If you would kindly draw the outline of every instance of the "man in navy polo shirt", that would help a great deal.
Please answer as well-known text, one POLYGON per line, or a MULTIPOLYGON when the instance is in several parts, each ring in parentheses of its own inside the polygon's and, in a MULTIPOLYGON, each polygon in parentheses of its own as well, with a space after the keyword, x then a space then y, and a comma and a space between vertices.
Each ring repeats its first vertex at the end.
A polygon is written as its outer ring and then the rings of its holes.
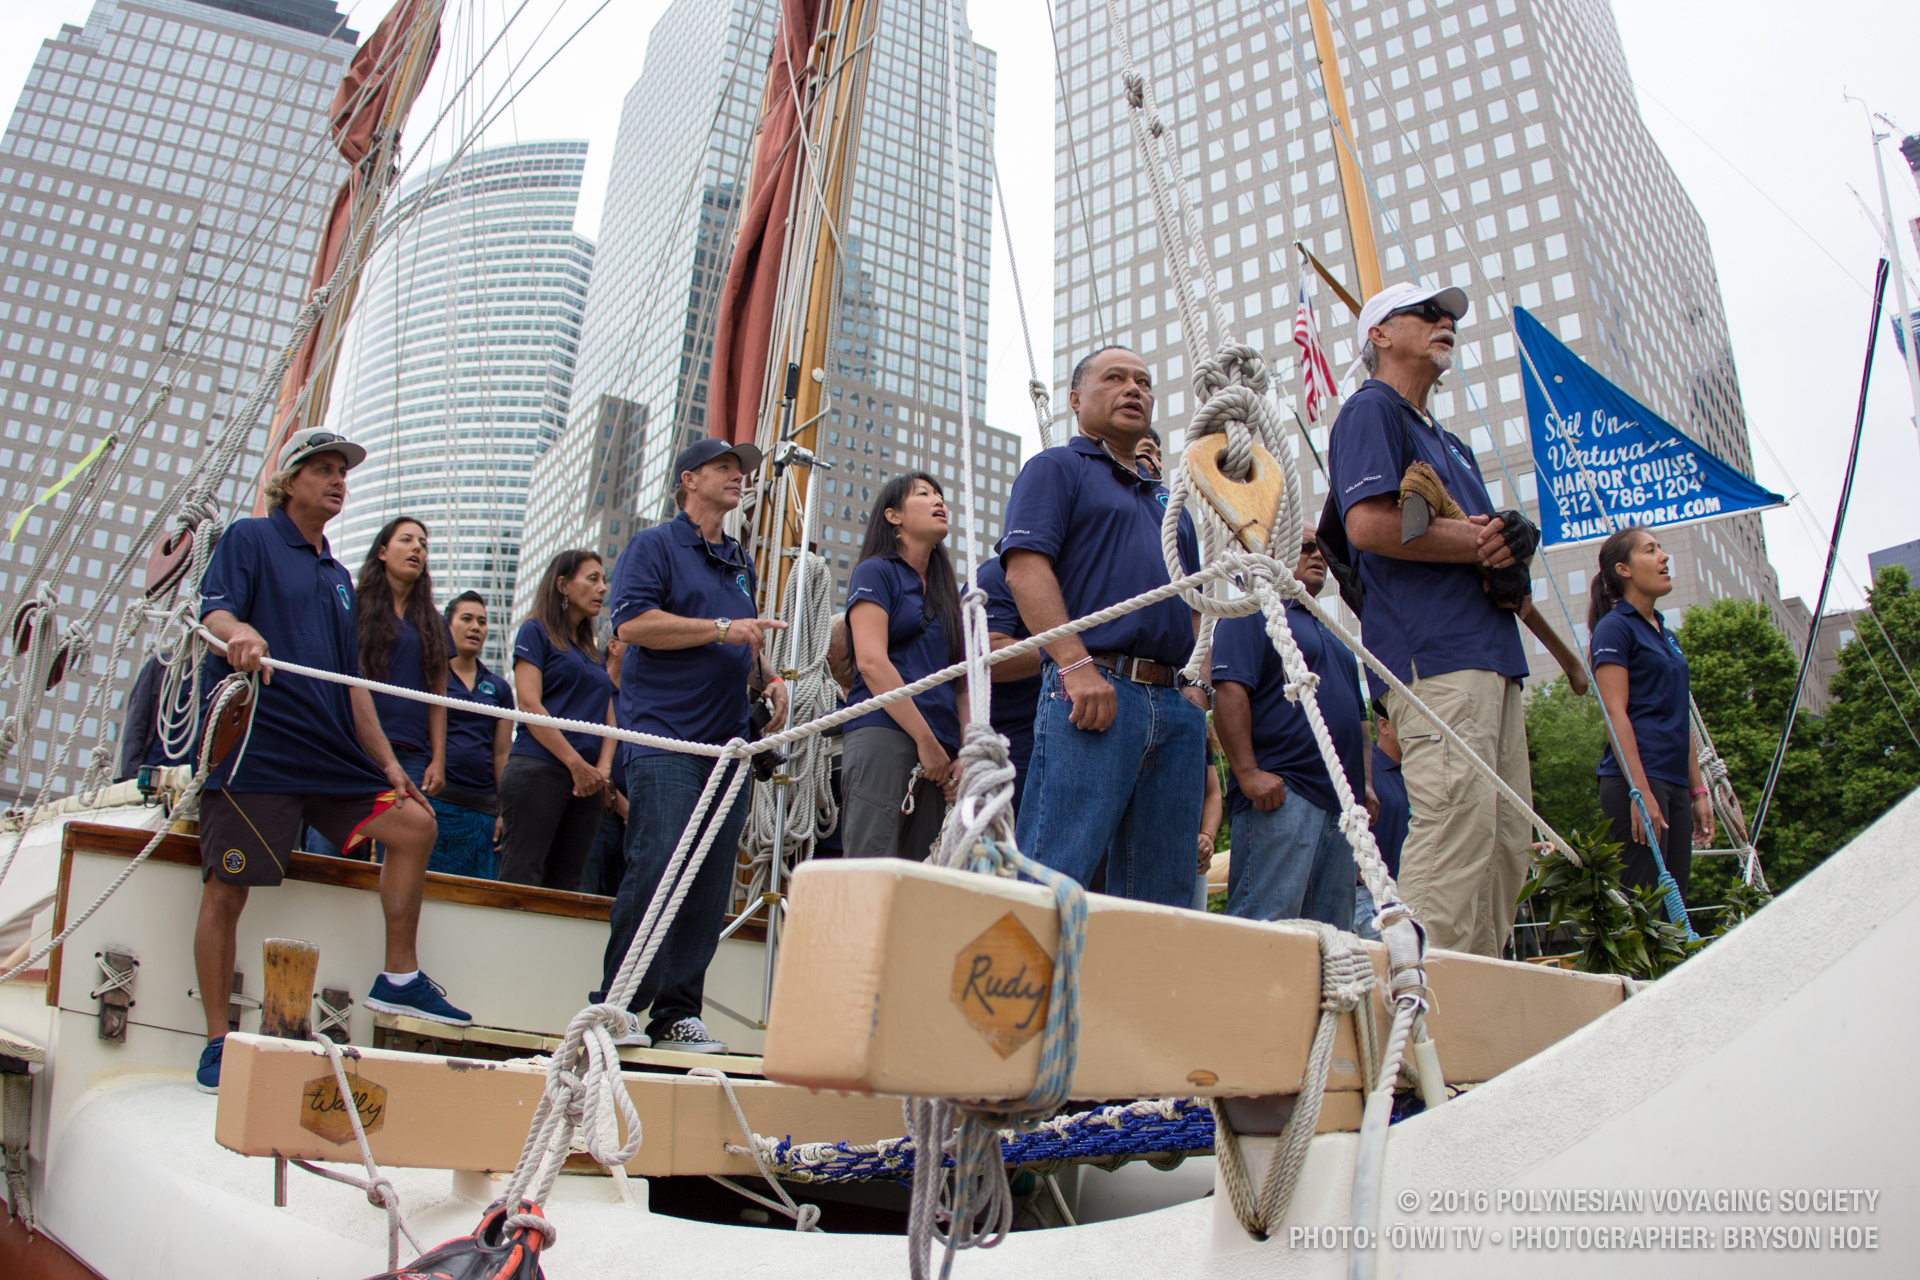
MULTIPOLYGON (((1105 856, 1108 893, 1177 906, 1192 905, 1194 856, 1204 795, 1205 712, 1179 689, 1178 672, 1192 655, 1197 617, 1175 597, 1049 645, 1017 831, 1020 845, 1030 856, 1086 885, 1105 856)), ((1038 634, 1169 582, 1158 535, 1168 492, 1135 467, 1136 449, 1149 428, 1154 402, 1150 374, 1135 352, 1116 346, 1095 351, 1074 368, 1069 399, 1080 429, 1067 445, 1041 451, 1025 463, 1008 500, 1000 551, 1009 586, 1030 634, 1038 634)), ((1197 542, 1190 519, 1183 512, 1178 535, 1183 567, 1198 569, 1197 542)))
POLYGON ((198 825, 204 884, 195 938, 195 961, 210 1039, 196 1075, 201 1089, 217 1091, 239 920, 251 887, 281 883, 303 821, 344 850, 364 840, 379 840, 387 849, 380 873, 380 899, 386 922, 385 967, 365 1002, 367 1007, 459 1026, 471 1021, 417 965, 416 935, 428 859, 437 835, 432 809, 394 757, 367 690, 261 668, 266 657, 349 675, 360 675, 352 576, 333 556, 322 530, 344 505, 347 471, 366 457, 363 447, 316 428, 293 435, 266 487, 269 516, 237 521, 222 535, 201 582, 202 624, 228 648, 206 659, 209 685, 234 671, 262 672, 250 736, 212 772, 203 792, 198 825))
MULTIPOLYGON (((723 520, 741 501, 744 483, 762 462, 758 447, 706 438, 683 450, 673 463, 678 517, 635 534, 616 565, 612 593, 615 634, 628 645, 619 682, 618 723, 625 729, 717 746, 749 735, 750 690, 767 692, 774 712, 768 733, 784 726, 787 691, 769 664, 765 642, 786 623, 754 616, 757 577, 740 543, 723 532, 723 520)), ((716 950, 739 838, 750 806, 750 780, 723 814, 717 799, 705 822, 714 831, 713 846, 629 1006, 634 1013, 652 1008, 645 1035, 638 1028, 619 1042, 707 1053, 725 1052, 702 1020, 704 973, 716 950)), ((600 1001, 612 983, 714 766, 716 758, 636 745, 629 747, 626 866, 612 912, 600 1001)))
MULTIPOLYGON (((1515 615, 1528 590, 1527 563, 1538 544, 1538 531, 1519 511, 1496 512, 1471 450, 1435 422, 1424 406, 1442 374, 1451 368, 1456 326, 1469 307, 1463 290, 1390 285, 1364 304, 1356 333, 1370 377, 1343 407, 1331 433, 1329 465, 1331 483, 1364 588, 1363 639, 1368 648, 1522 797, 1531 793, 1521 694, 1527 663, 1515 615), (1406 470, 1417 460, 1429 464, 1467 519, 1434 518, 1419 536, 1405 538, 1398 497, 1406 470)), ((1391 691, 1386 700, 1401 743, 1411 816, 1398 885, 1435 946, 1497 957, 1510 938, 1515 900, 1528 866, 1529 820, 1468 766, 1418 707, 1391 691)))
MULTIPOLYGON (((1217 694, 1215 727, 1234 776, 1226 800, 1234 830, 1227 913, 1256 920, 1312 919, 1351 928, 1356 867, 1351 846, 1339 826, 1340 802, 1302 705, 1286 698, 1287 672, 1268 634, 1265 612, 1220 621, 1215 631, 1212 675, 1217 694)), ((1310 670, 1318 677, 1317 702, 1354 797, 1367 802, 1366 740, 1357 661, 1303 604, 1286 602, 1286 623, 1310 670)), ((1294 575, 1316 597, 1325 585, 1327 567, 1311 524, 1306 528, 1294 575)))

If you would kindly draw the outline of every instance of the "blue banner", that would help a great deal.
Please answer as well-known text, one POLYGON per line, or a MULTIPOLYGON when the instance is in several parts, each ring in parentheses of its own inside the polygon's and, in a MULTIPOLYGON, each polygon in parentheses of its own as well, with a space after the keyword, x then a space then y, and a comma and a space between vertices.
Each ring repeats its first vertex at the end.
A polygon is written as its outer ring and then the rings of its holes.
POLYGON ((1603 539, 1611 532, 1607 516, 1617 525, 1676 526, 1786 505, 1782 497, 1767 490, 1650 411, 1600 375, 1554 337, 1524 309, 1515 308, 1515 330, 1524 352, 1521 366, 1537 477, 1540 524, 1545 545, 1563 545, 1603 539))

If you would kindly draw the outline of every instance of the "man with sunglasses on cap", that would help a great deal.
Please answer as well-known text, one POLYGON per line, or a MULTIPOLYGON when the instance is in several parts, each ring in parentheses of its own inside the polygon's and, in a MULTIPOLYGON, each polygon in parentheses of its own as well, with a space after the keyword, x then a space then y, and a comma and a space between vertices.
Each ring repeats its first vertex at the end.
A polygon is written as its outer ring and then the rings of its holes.
MULTIPOLYGON (((618 686, 617 719, 622 728, 679 740, 717 745, 749 736, 750 694, 766 694, 773 710, 768 733, 784 727, 788 691, 772 668, 767 643, 786 623, 755 616, 757 576, 740 543, 723 530, 763 457, 758 447, 709 438, 683 449, 671 466, 678 516, 634 535, 615 567, 611 596, 615 633, 627 646, 618 686)), ((717 947, 740 835, 750 806, 750 779, 724 812, 717 797, 702 829, 713 831, 711 849, 628 1007, 635 1014, 651 1009, 646 1028, 636 1024, 618 1043, 701 1053, 726 1052, 703 1023, 704 975, 717 947)), ((591 999, 605 999, 715 765, 716 758, 633 744, 627 748, 628 821, 625 866, 612 914, 602 987, 591 999)))
MULTIPOLYGON (((1215 629, 1212 674, 1217 696, 1214 724, 1233 775, 1226 801, 1234 831, 1227 913, 1255 920, 1312 919, 1351 928, 1356 867, 1350 842, 1340 828, 1341 805, 1303 706, 1287 697, 1288 675, 1267 631, 1267 616, 1263 611, 1221 621, 1215 629)), ((1285 621, 1310 670, 1318 679, 1316 699, 1350 790, 1371 811, 1363 708, 1356 658, 1304 605, 1288 600, 1285 621)), ((1306 527, 1293 573, 1310 594, 1319 596, 1329 572, 1312 525, 1306 527)))
MULTIPOLYGON (((1463 290, 1398 283, 1367 300, 1355 331, 1369 379, 1347 401, 1333 427, 1328 461, 1333 494, 1364 587, 1363 640, 1368 648, 1522 797, 1531 793, 1521 692, 1528 665, 1515 618, 1530 591, 1528 563, 1539 544, 1538 530, 1519 510, 1496 511, 1470 448, 1436 422, 1426 408, 1431 391, 1452 365, 1458 325, 1470 306, 1463 290), (1400 501, 1403 480, 1423 462, 1466 517, 1407 520, 1400 501)), ((1385 699, 1400 742, 1412 817, 1401 859, 1400 889, 1434 946, 1497 957, 1510 939, 1515 900, 1528 868, 1529 820, 1465 763, 1424 712, 1393 690, 1385 699)))
POLYGON ((418 966, 416 939, 427 864, 437 833, 432 808, 395 759, 367 690, 262 667, 267 658, 359 677, 354 585, 348 570, 334 557, 322 530, 345 503, 347 472, 367 456, 364 448, 330 432, 316 429, 294 433, 265 487, 269 515, 234 522, 221 537, 201 581, 201 622, 227 649, 209 655, 205 675, 209 686, 232 672, 260 672, 258 697, 244 745, 214 767, 202 793, 198 830, 204 881, 195 939, 195 963, 209 1031, 195 1081, 206 1092, 217 1092, 240 917, 251 888, 281 884, 303 822, 345 850, 370 839, 386 846, 378 886, 386 924, 385 965, 364 1003, 368 1008, 462 1027, 471 1021, 418 966))

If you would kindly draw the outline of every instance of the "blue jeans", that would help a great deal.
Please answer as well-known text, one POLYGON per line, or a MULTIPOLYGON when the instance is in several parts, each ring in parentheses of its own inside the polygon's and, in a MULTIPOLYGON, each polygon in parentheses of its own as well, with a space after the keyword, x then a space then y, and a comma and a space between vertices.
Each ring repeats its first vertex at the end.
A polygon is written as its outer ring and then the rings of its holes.
MULTIPOLYGON (((376 841, 363 841, 352 855, 343 854, 340 849, 314 828, 307 827, 303 838, 302 847, 306 852, 333 857, 351 857, 358 860, 384 861, 384 848, 376 841)), ((431 759, 430 753, 396 744, 393 748, 396 759, 408 777, 418 786, 423 786, 425 771, 431 759)))
POLYGON ((617 895, 624 876, 626 833, 626 823, 610 808, 602 814, 599 826, 582 875, 580 892, 612 897, 617 895))
POLYGON ((1376 907, 1370 891, 1363 882, 1355 885, 1355 906, 1352 932, 1365 939, 1380 940, 1380 935, 1373 923, 1376 912, 1376 907))
POLYGON ((1348 841, 1338 826, 1337 815, 1317 807, 1296 795, 1291 795, 1275 810, 1263 812, 1249 805, 1233 815, 1233 854, 1229 878, 1228 914, 1256 920, 1313 919, 1350 931, 1353 927, 1357 869, 1348 841))
MULTIPOLYGON (((603 963, 603 986, 589 998, 599 1003, 611 986, 717 760, 673 753, 633 756, 628 765, 629 814, 624 873, 610 916, 611 934, 603 963)), ((650 1007, 649 1033, 657 1033, 684 1017, 699 1017, 703 1009, 704 976, 716 950, 735 865, 736 849, 748 814, 752 778, 741 789, 731 810, 720 817, 711 849, 666 936, 627 1007, 637 1013, 650 1007)), ((717 795, 706 825, 714 825, 721 795, 717 795)))
POLYGON ((1194 900, 1195 851, 1204 796, 1205 714, 1173 688, 1147 686, 1106 673, 1118 702, 1113 723, 1103 732, 1084 731, 1070 723, 1071 702, 1063 691, 1057 667, 1048 662, 1035 718, 1035 741, 1021 797, 1016 829, 1019 845, 1027 855, 1085 885, 1105 856, 1107 894, 1189 908, 1194 900))

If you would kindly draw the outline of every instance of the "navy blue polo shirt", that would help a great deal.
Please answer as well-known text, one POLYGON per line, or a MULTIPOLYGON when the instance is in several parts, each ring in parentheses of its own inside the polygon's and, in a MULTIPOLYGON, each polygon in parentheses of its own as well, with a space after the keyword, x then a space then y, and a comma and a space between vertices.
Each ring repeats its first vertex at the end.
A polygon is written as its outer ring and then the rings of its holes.
MULTIPOLYGON (((1265 632, 1264 612, 1220 621, 1214 635, 1213 682, 1230 681, 1247 686, 1251 706, 1252 740, 1257 767, 1281 777, 1290 795, 1336 815, 1340 806, 1303 708, 1285 697, 1286 678, 1281 658, 1265 632)), ((1355 797, 1364 797, 1365 776, 1362 754, 1367 746, 1357 666, 1354 656, 1304 608, 1289 602, 1286 621, 1311 671, 1320 677, 1318 704, 1355 797)), ((1231 778, 1228 798, 1230 812, 1236 813, 1251 805, 1231 778)))
MULTIPOLYGON (((570 644, 563 648, 555 644, 540 621, 528 618, 517 633, 513 654, 515 662, 528 662, 540 671, 542 680, 541 703, 551 717, 603 724, 615 689, 599 655, 570 644)), ((539 742, 528 726, 520 725, 510 753, 560 763, 553 753, 539 742)), ((602 737, 581 731, 565 731, 563 736, 590 766, 597 764, 602 737)))
MULTIPOLYGON (((993 728, 1008 739, 1010 758, 1017 768, 1024 768, 1030 759, 1034 743, 1034 724, 1044 676, 1036 675, 1014 681, 996 682, 992 684, 990 717, 993 728)), ((977 583, 987 596, 986 609, 989 631, 1018 640, 1027 638, 1031 634, 1022 619, 1007 583, 1003 566, 998 558, 983 561, 977 571, 977 583)))
MULTIPOLYGON (((622 728, 688 741, 718 745, 749 735, 749 681, 753 659, 751 646, 721 643, 716 639, 685 649, 657 650, 630 643, 622 663, 617 715, 622 728)), ((711 545, 684 511, 673 520, 636 533, 617 562, 611 593, 615 628, 651 609, 694 619, 754 618, 757 575, 739 543, 729 536, 711 545)), ((634 745, 632 755, 664 754, 663 749, 634 745)))
MULTIPOLYGON (((911 683, 953 662, 943 625, 928 600, 919 573, 896 554, 863 559, 855 566, 849 581, 846 609, 850 620, 856 604, 876 604, 887 612, 888 655, 903 683, 911 683)), ((913 699, 936 739, 952 752, 960 743, 955 683, 950 681, 921 693, 913 699)), ((845 730, 869 727, 900 727, 884 707, 846 722, 845 730)), ((851 705, 873 696, 862 674, 857 674, 846 701, 851 705)), ((850 624, 849 651, 858 661, 850 624)))
MULTIPOLYGON (((383 730, 392 745, 409 747, 421 752, 430 751, 428 727, 429 704, 389 694, 374 692, 372 696, 383 730)), ((404 617, 395 617, 396 636, 388 657, 387 670, 381 682, 400 687, 425 692, 423 647, 418 629, 404 617)))
MULTIPOLYGON (((269 657, 359 677, 355 597, 351 574, 333 555, 324 537, 318 552, 282 508, 264 518, 236 520, 221 537, 202 580, 200 617, 222 610, 252 627, 267 643, 269 657)), ((369 795, 390 789, 387 779, 359 745, 348 686, 278 671, 263 685, 243 757, 237 750, 214 772, 207 786, 241 793, 344 795, 369 795)), ((208 655, 205 670, 210 685, 233 670, 217 653, 208 655)))
MULTIPOLYGON (((1008 499, 999 551, 1032 550, 1050 556, 1070 620, 1080 618, 1169 582, 1160 544, 1160 525, 1169 497, 1164 486, 1115 461, 1096 440, 1077 434, 1067 445, 1038 452, 1022 467, 1008 499)), ((1195 644, 1191 609, 1175 597, 1134 612, 1079 634, 1089 653, 1115 652, 1172 666, 1185 665, 1195 644)), ((1188 573, 1199 569, 1197 539, 1189 512, 1181 511, 1178 539, 1181 563, 1188 573)))
POLYGON ((1369 827, 1391 875, 1399 877, 1401 852, 1408 833, 1410 818, 1410 804, 1400 764, 1374 744, 1372 751, 1372 787, 1379 805, 1378 816, 1369 827))
MULTIPOLYGON (((1490 603, 1476 564, 1423 564, 1354 550, 1366 594, 1362 623, 1364 643, 1404 682, 1460 670, 1486 670, 1522 679, 1529 671, 1515 615, 1490 603)), ((1371 378, 1345 403, 1334 425, 1330 443, 1329 474, 1343 520, 1354 502, 1382 495, 1398 495, 1405 471, 1418 459, 1431 465, 1452 497, 1468 515, 1494 515, 1490 496, 1471 451, 1452 433, 1443 431, 1388 385, 1371 378)))
MULTIPOLYGON (((1690 669, 1675 637, 1661 616, 1657 631, 1624 600, 1595 626, 1589 646, 1593 667, 1609 664, 1625 666, 1628 676, 1628 715, 1646 776, 1680 787, 1690 786, 1690 669)), ((1596 774, 1603 776, 1623 776, 1610 737, 1596 774)))
MULTIPOLYGON (((476 711, 449 708, 447 714, 445 772, 447 785, 478 794, 492 794, 496 788, 493 765, 493 742, 499 718, 476 711)), ((449 665, 446 693, 449 698, 512 710, 516 705, 513 691, 504 679, 481 662, 476 662, 475 682, 470 688, 449 665)))

